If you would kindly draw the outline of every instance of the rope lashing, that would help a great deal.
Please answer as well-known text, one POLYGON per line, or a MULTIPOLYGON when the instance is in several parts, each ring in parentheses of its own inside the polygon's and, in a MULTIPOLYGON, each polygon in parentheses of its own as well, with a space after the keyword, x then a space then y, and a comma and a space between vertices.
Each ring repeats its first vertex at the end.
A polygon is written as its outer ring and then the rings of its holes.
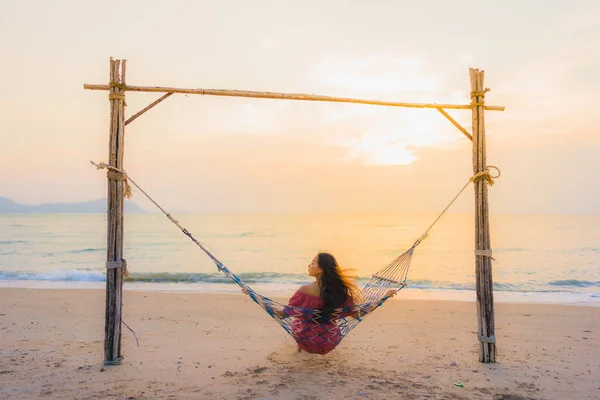
POLYGON ((493 166, 487 166, 485 170, 480 172, 471 177, 469 181, 475 183, 484 180, 489 186, 493 186, 495 182, 494 179, 496 179, 500 177, 501 176, 501 172, 497 167, 493 166), (496 176, 490 174, 490 169, 493 169, 497 171, 497 175, 494 175, 496 176))
POLYGON ((116 88, 120 89, 123 91, 121 92, 113 91, 111 90, 108 95, 110 101, 111 100, 125 100, 125 97, 126 85, 118 83, 119 82, 110 82, 109 85, 111 89, 116 88))
POLYGON ((123 277, 126 278, 129 276, 129 272, 127 269, 127 263, 125 259, 122 259, 119 261, 106 262, 106 269, 109 270, 114 269, 121 268, 123 277))
POLYGON ((109 92, 109 100, 125 100, 125 94, 121 92, 109 92))
POLYGON ((483 91, 477 90, 471 91, 470 95, 471 99, 471 105, 470 103, 471 108, 473 108, 477 106, 484 106, 485 104, 483 101, 486 92, 490 91, 490 89, 486 87, 483 91), (477 103, 476 98, 477 97, 482 97, 482 101, 477 103))
POLYGON ((98 170, 103 169, 107 169, 107 178, 112 180, 124 182, 124 191, 123 195, 127 198, 132 198, 131 185, 130 187, 127 174, 123 171, 115 167, 113 167, 103 162, 99 163, 99 164, 92 162, 93 166, 94 164, 98 170))
POLYGON ((476 97, 480 96, 484 97, 486 92, 492 91, 490 90, 492 89, 486 88, 482 91, 476 91, 478 90, 471 91, 470 98, 471 96, 471 100, 472 99, 476 97))
POLYGON ((479 256, 488 257, 494 261, 496 261, 495 260, 492 255, 492 251, 491 249, 488 249, 484 250, 475 250, 474 252, 475 256, 479 256))
POLYGON ((124 264, 123 260, 119 261, 106 262, 106 269, 112 269, 121 268, 125 265, 126 267, 126 261, 124 264))
POLYGON ((487 337, 482 335, 479 335, 478 333, 478 338, 479 342, 486 343, 496 343, 496 339, 495 335, 487 337))
POLYGON ((121 84, 117 82, 110 82, 109 84, 110 88, 115 88, 115 87, 120 89, 124 91, 127 89, 126 86, 126 85, 121 84))
POLYGON ((488 250, 475 250, 475 255, 478 256, 492 257, 492 250, 490 249, 486 249, 488 250))
POLYGON ((128 182, 127 175, 119 172, 109 170, 108 172, 107 170, 107 178, 113 180, 117 181, 121 181, 125 183, 123 196, 127 198, 131 198, 132 197, 131 188, 128 182))
MULTIPOLYGON (((168 219, 176 225, 183 231, 185 230, 180 224, 171 214, 166 211, 151 197, 132 179, 128 176, 126 172, 122 170, 115 167, 110 166, 103 162, 99 163, 95 163, 94 161, 90 161, 91 164, 95 166, 98 170, 105 168, 118 173, 126 177, 126 185, 129 181, 133 185, 145 196, 162 212, 166 215, 168 219)), ((128 191, 131 193, 131 190, 128 191)))

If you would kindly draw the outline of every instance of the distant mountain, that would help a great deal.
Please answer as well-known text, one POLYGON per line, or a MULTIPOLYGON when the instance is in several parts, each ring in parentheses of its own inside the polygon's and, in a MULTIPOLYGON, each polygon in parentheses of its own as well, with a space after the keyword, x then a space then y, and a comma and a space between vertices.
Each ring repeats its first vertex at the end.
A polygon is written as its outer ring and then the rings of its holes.
MULTIPOLYGON (((107 210, 107 199, 101 199, 84 202, 70 203, 46 203, 38 205, 26 205, 17 203, 8 198, 0 197, 0 214, 3 213, 105 213, 107 210)), ((144 213, 146 211, 133 202, 126 200, 124 206, 125 213, 144 213)))

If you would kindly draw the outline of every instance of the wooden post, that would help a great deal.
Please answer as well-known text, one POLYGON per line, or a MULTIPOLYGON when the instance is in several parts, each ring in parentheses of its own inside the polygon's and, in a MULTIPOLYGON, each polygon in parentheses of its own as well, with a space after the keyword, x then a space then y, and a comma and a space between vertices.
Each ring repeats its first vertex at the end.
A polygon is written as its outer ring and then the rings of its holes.
MULTIPOLYGON (((105 337, 104 348, 104 365, 111 365, 120 364, 121 358, 121 322, 123 273, 125 267, 123 257, 123 226, 124 182, 116 178, 110 170, 108 174, 107 235, 107 262, 106 295, 105 337)), ((110 58, 110 87, 109 95, 111 120, 110 124, 109 155, 109 165, 121 169, 123 168, 124 141, 125 113, 125 88, 126 60, 114 60, 110 58)))
MULTIPOLYGON (((487 363, 495 363, 496 355, 494 320, 492 265, 489 226, 488 189, 485 180, 480 180, 474 183, 475 201, 475 237, 476 271, 476 286, 478 329, 478 339, 480 343, 480 362, 487 363)), ((487 169, 486 158, 484 112, 484 101, 486 89, 484 87, 484 72, 477 69, 470 69, 472 109, 473 153, 473 169, 474 175, 487 169)))

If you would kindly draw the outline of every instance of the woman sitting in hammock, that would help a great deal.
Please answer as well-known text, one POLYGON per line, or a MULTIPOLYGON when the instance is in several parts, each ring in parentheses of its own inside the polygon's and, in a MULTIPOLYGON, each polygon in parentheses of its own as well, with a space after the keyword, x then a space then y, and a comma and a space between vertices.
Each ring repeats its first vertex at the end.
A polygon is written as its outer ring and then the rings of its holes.
MULTIPOLYGON (((347 309, 361 303, 361 293, 352 280, 342 271, 334 257, 327 253, 319 253, 308 266, 308 273, 315 278, 314 282, 301 286, 289 300, 288 306, 277 312, 281 317, 286 318, 294 317, 291 327, 292 333, 298 345, 298 351, 304 350, 310 353, 326 354, 335 348, 343 338, 337 321, 341 318, 349 317, 360 318, 360 312, 355 309, 347 309), (309 314, 294 307, 317 310, 314 314, 309 314), (335 309, 342 309, 342 311, 334 312, 335 309)), ((385 295, 390 297, 394 296, 398 290, 391 290, 385 295)), ((361 311, 364 315, 372 310, 368 309, 361 311)))

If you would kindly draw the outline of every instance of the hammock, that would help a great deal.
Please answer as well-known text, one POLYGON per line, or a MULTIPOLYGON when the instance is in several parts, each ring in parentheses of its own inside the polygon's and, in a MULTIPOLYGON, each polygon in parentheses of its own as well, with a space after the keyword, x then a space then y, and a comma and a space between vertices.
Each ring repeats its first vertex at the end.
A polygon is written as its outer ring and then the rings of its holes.
POLYGON ((492 166, 472 177, 468 181, 454 198, 427 229, 423 235, 407 250, 395 259, 388 265, 373 275, 369 281, 362 289, 362 303, 338 308, 328 312, 316 309, 312 309, 290 306, 278 302, 258 293, 244 282, 241 278, 231 271, 186 229, 157 203, 122 170, 103 163, 98 164, 91 161, 98 169, 107 169, 108 178, 124 181, 126 197, 130 197, 131 193, 129 181, 137 188, 214 262, 218 270, 233 280, 249 297, 272 317, 298 344, 301 348, 311 353, 326 354, 335 348, 347 334, 376 309, 384 304, 390 298, 386 293, 391 290, 400 290, 407 286, 406 281, 410 265, 415 248, 425 239, 432 228, 462 193, 470 183, 485 180, 490 186, 494 183, 493 179, 500 176, 499 170, 492 166), (490 176, 489 168, 493 168, 498 172, 498 176, 490 176))
POLYGON ((385 294, 392 289, 399 290, 405 287, 408 270, 414 250, 420 241, 416 242, 410 249, 395 259, 392 263, 373 275, 369 281, 362 290, 362 297, 363 303, 357 305, 341 307, 329 312, 325 312, 321 310, 304 308, 285 305, 258 293, 244 282, 217 259, 196 240, 185 228, 184 233, 199 246, 213 261, 219 270, 238 284, 249 297, 269 314, 304 350, 312 353, 325 354, 334 349, 349 332, 355 327, 368 315, 385 302, 390 297, 385 294))

